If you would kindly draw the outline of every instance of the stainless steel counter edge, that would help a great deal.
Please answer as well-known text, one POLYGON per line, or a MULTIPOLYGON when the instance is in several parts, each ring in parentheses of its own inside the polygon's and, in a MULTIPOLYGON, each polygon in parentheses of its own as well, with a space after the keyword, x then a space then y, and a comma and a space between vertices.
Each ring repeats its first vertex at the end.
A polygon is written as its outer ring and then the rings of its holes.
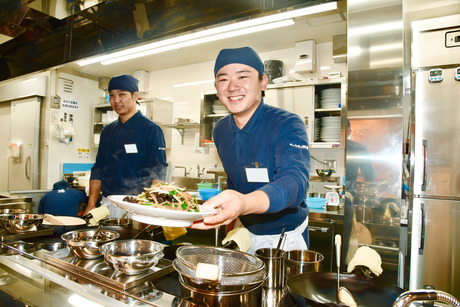
MULTIPOLYGON (((100 294, 101 288, 96 286, 94 288, 87 285, 82 285, 70 280, 63 276, 48 269, 43 267, 41 262, 37 260, 31 260, 17 254, 16 256, 0 256, 0 263, 16 272, 18 276, 21 275, 29 279, 41 279, 53 282, 69 290, 69 293, 80 295, 80 296, 90 300, 91 302, 101 304, 101 306, 109 306, 113 307, 120 306, 129 306, 129 305, 114 299, 101 293, 100 294), (27 276, 23 272, 31 272, 36 274, 28 274, 31 276, 27 276)), ((148 306, 169 307, 173 304, 174 296, 163 292, 162 296, 154 302, 148 302, 151 304, 139 304, 136 306, 148 306)), ((64 306, 69 304, 70 295, 62 292, 62 304, 64 306)), ((21 292, 16 297, 20 301, 20 297, 26 297, 21 292)), ((47 283, 42 281, 42 285, 47 283)), ((0 286, 2 291, 4 286, 0 286)), ((119 293, 123 296, 123 291, 119 293)))

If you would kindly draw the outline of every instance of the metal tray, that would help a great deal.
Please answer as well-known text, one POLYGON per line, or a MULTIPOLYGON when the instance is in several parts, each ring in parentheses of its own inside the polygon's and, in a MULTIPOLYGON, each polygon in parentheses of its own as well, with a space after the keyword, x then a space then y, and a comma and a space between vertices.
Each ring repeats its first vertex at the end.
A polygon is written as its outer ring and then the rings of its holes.
POLYGON ((18 233, 13 233, 3 229, 0 230, 0 241, 18 240, 30 238, 34 238, 36 237, 53 235, 54 234, 54 230, 53 228, 42 225, 41 225, 37 227, 37 230, 18 233))
POLYGON ((45 261, 51 265, 67 272, 103 286, 114 288, 121 290, 126 290, 139 285, 147 281, 166 274, 174 270, 172 267, 172 261, 162 258, 156 266, 144 273, 136 275, 119 274, 106 263, 104 258, 100 258, 91 260, 79 258, 75 256, 66 248, 45 254, 45 261))

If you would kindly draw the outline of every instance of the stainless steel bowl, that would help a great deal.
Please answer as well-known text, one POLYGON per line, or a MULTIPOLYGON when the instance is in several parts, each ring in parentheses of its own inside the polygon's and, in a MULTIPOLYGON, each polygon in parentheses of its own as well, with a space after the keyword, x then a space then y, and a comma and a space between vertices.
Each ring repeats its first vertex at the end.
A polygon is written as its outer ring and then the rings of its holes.
POLYGON ((116 239, 120 236, 118 232, 113 231, 109 230, 101 230, 96 238, 93 237, 97 229, 84 229, 82 230, 77 230, 68 232, 63 234, 61 238, 67 242, 67 245, 73 254, 80 258, 90 259, 94 259, 102 256, 102 255, 99 249, 103 244, 107 243, 116 239))
POLYGON ((104 256, 107 263, 113 267, 117 271, 129 275, 136 275, 145 272, 157 264, 159 260, 164 256, 163 252, 164 246, 158 242, 146 240, 122 240, 120 241, 116 241, 104 244, 100 249, 100 251, 104 256))
POLYGON ((316 173, 321 177, 329 177, 331 176, 333 171, 329 169, 330 170, 320 169, 316 169, 316 173))
POLYGON ((0 214, 15 214, 28 213, 28 210, 24 209, 16 208, 8 208, 4 209, 0 209, 0 214))
POLYGON ((32 231, 36 231, 38 227, 42 224, 45 217, 45 215, 41 214, 32 214, 23 213, 19 214, 0 214, 0 221, 3 228, 13 233, 19 233, 32 231))

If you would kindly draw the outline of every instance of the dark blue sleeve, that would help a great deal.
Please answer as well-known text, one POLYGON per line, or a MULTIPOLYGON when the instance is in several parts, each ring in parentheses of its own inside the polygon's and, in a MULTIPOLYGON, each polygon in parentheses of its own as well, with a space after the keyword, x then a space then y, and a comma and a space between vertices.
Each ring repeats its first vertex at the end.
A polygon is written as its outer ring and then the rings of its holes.
POLYGON ((43 214, 45 210, 45 206, 46 198, 46 194, 40 199, 38 211, 39 214, 43 214))
POLYGON ((152 179, 166 180, 166 173, 168 165, 166 161, 166 145, 163 131, 159 126, 155 126, 150 135, 148 141, 149 155, 148 164, 144 175, 152 179))
POLYGON ((97 155, 96 156, 96 160, 91 169, 90 181, 91 180, 101 180, 104 178, 103 175, 105 164, 105 160, 106 153, 108 150, 108 142, 106 142, 107 127, 104 127, 106 128, 102 130, 100 138, 100 143, 98 149, 97 155))
POLYGON ((289 207, 297 207, 305 198, 309 183, 310 155, 307 131, 304 123, 297 115, 293 115, 289 119, 282 123, 282 126, 276 140, 275 157, 275 174, 272 182, 263 186, 261 190, 265 192, 270 199, 270 206, 266 213, 271 213, 278 212, 289 207))

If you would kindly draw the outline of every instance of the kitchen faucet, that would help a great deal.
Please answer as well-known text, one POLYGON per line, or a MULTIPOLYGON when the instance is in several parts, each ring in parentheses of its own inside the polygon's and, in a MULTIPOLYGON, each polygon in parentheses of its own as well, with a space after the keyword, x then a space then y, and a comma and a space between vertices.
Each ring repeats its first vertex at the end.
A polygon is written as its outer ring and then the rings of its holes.
POLYGON ((184 177, 187 177, 188 173, 189 175, 192 169, 191 167, 187 172, 187 168, 184 166, 175 166, 174 169, 179 168, 183 168, 184 170, 184 177))
POLYGON ((201 177, 202 174, 203 176, 205 168, 203 167, 200 171, 200 166, 198 163, 197 168, 197 174, 198 178, 202 178, 201 177))
POLYGON ((451 306, 460 306, 460 302, 456 298, 449 294, 445 292, 437 290, 419 290, 415 291, 408 291, 401 294, 396 300, 393 305, 393 307, 400 307, 409 306, 409 304, 415 301, 433 301, 442 302, 447 304, 451 306))

